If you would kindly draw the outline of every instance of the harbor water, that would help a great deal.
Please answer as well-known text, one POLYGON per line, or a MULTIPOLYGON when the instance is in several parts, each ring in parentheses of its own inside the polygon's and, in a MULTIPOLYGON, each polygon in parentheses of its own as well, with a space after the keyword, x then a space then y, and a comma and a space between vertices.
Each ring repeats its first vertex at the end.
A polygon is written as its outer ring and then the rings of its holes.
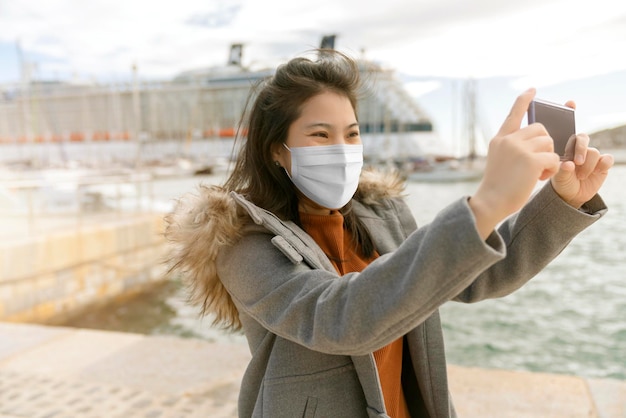
MULTIPOLYGON (((487 368, 498 368, 571 374, 587 377, 626 379, 626 188, 622 185, 626 180, 626 165, 614 167, 600 193, 610 208, 606 216, 576 238, 549 266, 520 290, 504 298, 469 305, 451 302, 443 306, 441 310, 448 360, 454 364, 487 368)), ((210 318, 199 319, 197 308, 185 304, 185 289, 177 282, 168 282, 145 294, 117 300, 112 304, 91 310, 70 321, 66 325, 157 334, 169 334, 220 341, 245 341, 241 335, 230 335, 212 327, 210 318)), ((419 224, 423 225, 429 222, 441 208, 462 196, 472 194, 478 186, 477 182, 441 183, 412 183, 406 185, 407 200, 419 224)), ((163 179, 154 183, 155 198, 163 203, 173 204, 173 199, 182 193, 193 190, 199 182, 207 184, 220 182, 221 176, 196 177, 180 179, 163 179)))

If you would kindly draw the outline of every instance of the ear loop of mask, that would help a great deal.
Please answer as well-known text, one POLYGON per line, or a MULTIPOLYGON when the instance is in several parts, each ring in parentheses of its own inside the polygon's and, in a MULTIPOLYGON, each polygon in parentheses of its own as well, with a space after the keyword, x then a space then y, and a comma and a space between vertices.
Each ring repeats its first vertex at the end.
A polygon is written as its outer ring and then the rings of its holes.
MULTIPOLYGON (((287 176, 291 179, 291 176, 287 169, 281 165, 280 164, 281 169, 282 167, 284 171, 287 176)), ((282 143, 283 147, 289 151, 291 155, 291 149, 285 144, 287 143, 282 143)))

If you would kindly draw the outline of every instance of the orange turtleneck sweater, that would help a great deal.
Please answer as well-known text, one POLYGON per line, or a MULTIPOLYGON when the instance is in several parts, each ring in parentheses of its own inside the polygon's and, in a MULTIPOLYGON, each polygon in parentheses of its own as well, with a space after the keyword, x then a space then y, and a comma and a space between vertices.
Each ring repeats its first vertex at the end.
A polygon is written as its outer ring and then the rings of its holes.
MULTIPOLYGON (((351 272, 360 272, 379 255, 375 254, 372 258, 366 259, 357 251, 349 233, 344 228, 344 218, 338 211, 334 211, 329 215, 313 215, 300 212, 300 219, 305 230, 316 242, 326 254, 337 271, 341 275, 351 272)), ((403 337, 378 350, 373 353, 377 367, 387 413, 393 418, 410 418, 401 382, 403 347, 403 337)))

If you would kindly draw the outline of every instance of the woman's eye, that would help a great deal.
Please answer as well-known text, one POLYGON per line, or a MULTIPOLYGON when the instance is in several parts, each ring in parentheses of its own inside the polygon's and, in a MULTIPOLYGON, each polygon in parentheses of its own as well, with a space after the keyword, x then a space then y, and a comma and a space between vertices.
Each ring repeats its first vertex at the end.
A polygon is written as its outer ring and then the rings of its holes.
POLYGON ((355 141, 359 140, 360 136, 360 133, 357 131, 353 132, 350 132, 348 135, 348 140, 355 141))
POLYGON ((312 136, 317 136, 325 138, 329 137, 328 136, 328 134, 324 132, 317 132, 312 134, 314 135, 312 136))

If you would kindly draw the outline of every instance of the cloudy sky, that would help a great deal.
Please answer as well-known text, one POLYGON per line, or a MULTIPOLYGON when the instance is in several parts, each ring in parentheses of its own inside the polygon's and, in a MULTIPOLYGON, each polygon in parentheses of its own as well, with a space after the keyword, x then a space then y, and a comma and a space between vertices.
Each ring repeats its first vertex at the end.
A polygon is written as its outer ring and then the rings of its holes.
POLYGON ((370 2, 359 0, 321 0, 300 2, 292 0, 150 0, 0 0, 0 83, 15 82, 20 78, 20 55, 34 77, 44 79, 68 79, 74 77, 102 82, 129 80, 133 63, 142 79, 169 78, 184 70, 225 64, 230 43, 244 43, 244 64, 253 67, 272 66, 319 44, 324 34, 337 34, 336 48, 357 56, 365 56, 416 80, 408 85, 417 96, 437 88, 437 82, 428 82, 428 77, 472 77, 483 79, 506 77, 510 92, 531 86, 548 88, 569 81, 602 76, 626 71, 626 0, 389 0, 370 2))
POLYGON ((482 77, 504 75, 542 77, 542 82, 626 69, 626 60, 621 52, 626 50, 626 2, 621 0, 526 0, 522 2, 501 0, 389 0, 374 2, 359 0, 318 0, 314 2, 299 2, 291 0, 178 0, 174 1, 142 0, 0 0, 0 45, 3 65, 0 71, 0 82, 18 78, 17 41, 25 59, 36 63, 35 73, 42 77, 77 75, 105 80, 127 76, 134 62, 144 77, 169 77, 182 70, 224 63, 230 43, 240 42, 245 44, 244 62, 250 65, 272 65, 310 47, 318 46, 322 34, 337 33, 337 48, 358 54, 364 49, 366 56, 409 74, 422 75, 482 77))

